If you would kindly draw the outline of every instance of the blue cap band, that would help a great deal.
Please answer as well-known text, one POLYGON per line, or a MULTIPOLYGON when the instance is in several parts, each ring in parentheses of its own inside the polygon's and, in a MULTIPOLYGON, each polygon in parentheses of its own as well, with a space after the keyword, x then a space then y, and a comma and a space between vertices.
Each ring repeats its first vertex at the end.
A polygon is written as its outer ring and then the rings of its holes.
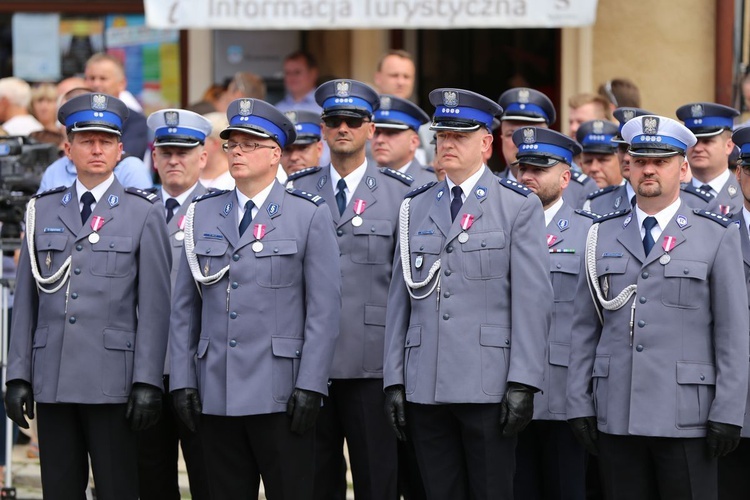
POLYGON ((750 142, 743 144, 740 148, 740 153, 744 155, 745 154, 750 154, 750 142))
POLYGON ((541 115, 548 122, 550 121, 549 117, 545 111, 540 107, 534 104, 528 103, 519 103, 515 102, 508 105, 505 109, 504 116, 511 115, 517 115, 519 111, 524 113, 521 113, 522 117, 531 113, 535 113, 541 115))
POLYGON ((415 130, 418 130, 422 123, 407 113, 395 110, 377 110, 374 115, 374 122, 398 122, 406 125, 415 130))
POLYGON ((573 158, 572 152, 569 149, 545 143, 536 143, 532 144, 522 144, 518 146, 519 152, 518 159, 522 161, 522 156, 530 156, 537 155, 540 153, 547 153, 556 155, 556 156, 564 158, 567 163, 571 165, 573 158))
POLYGON ((231 118, 230 127, 239 127, 251 125, 261 129, 262 131, 267 133, 272 137, 275 135, 281 147, 285 147, 287 139, 287 136, 284 131, 271 121, 256 115, 244 116, 236 115, 231 118))
POLYGON ((298 123, 294 125, 298 137, 301 135, 314 135, 320 138, 321 134, 321 129, 319 125, 311 123, 298 123))
POLYGON ((694 118, 690 118, 684 121, 687 128, 692 128, 722 127, 731 129, 733 126, 733 118, 729 117, 725 117, 707 116, 708 117, 694 118))
POLYGON ((108 111, 96 111, 88 109, 76 112, 71 114, 66 117, 66 127, 71 127, 80 122, 98 122, 111 125, 117 127, 117 129, 122 130, 122 120, 118 114, 108 111))
POLYGON ((584 138, 581 145, 585 146, 590 145, 605 145, 614 147, 617 145, 611 141, 616 136, 605 134, 587 134, 584 138))
POLYGON ((478 122, 483 123, 487 128, 491 128, 493 117, 491 114, 481 111, 475 108, 465 107, 459 107, 437 106, 435 112, 434 119, 442 118, 478 122))
POLYGON ((190 128, 176 127, 160 127, 155 130, 154 134, 156 138, 179 135, 193 137, 197 140, 201 141, 205 141, 206 136, 201 132, 195 129, 190 128))
POLYGON ((680 149, 687 152, 688 146, 680 141, 672 137, 659 135, 650 135, 640 134, 633 137, 631 144, 631 148, 636 145, 647 146, 655 143, 658 144, 666 144, 680 149))
POLYGON ((373 111, 371 103, 359 97, 349 96, 351 97, 331 97, 326 99, 323 103, 322 108, 325 110, 340 108, 349 108, 353 107, 366 109, 371 115, 373 111))

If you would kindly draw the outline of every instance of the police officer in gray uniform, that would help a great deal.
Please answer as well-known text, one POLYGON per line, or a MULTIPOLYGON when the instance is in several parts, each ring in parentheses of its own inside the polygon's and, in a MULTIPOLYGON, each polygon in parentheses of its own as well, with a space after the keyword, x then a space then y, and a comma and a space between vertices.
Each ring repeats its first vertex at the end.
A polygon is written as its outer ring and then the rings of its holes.
MULTIPOLYGON (((198 180, 207 160, 207 153, 203 146, 212 129, 211 122, 197 113, 179 109, 166 109, 151 114, 146 121, 155 136, 152 160, 161 180, 160 201, 164 207, 172 256, 170 281, 173 289, 183 249, 185 216, 191 199, 206 193, 206 189, 198 180)), ((166 393, 163 402, 162 417, 155 426, 138 434, 139 482, 140 500, 180 499, 178 479, 178 447, 181 443, 189 478, 191 497, 197 500, 209 498, 199 438, 181 422, 174 409, 169 391, 169 365, 168 358, 165 363, 163 387, 166 393)))
POLYGON ((434 170, 430 171, 415 158, 415 153, 420 146, 420 141, 418 132, 421 126, 429 122, 430 118, 422 109, 410 101, 394 96, 385 94, 380 96, 380 106, 374 113, 375 132, 371 144, 373 158, 380 167, 390 168, 411 176, 415 187, 435 180, 434 170))
POLYGON ((61 107, 57 117, 67 128, 66 154, 76 166, 77 177, 73 186, 53 189, 32 199, 27 208, 25 244, 22 248, 18 270, 13 331, 10 347, 5 401, 9 417, 22 427, 28 427, 25 416, 33 417, 33 402, 37 403, 44 498, 54 499, 85 499, 90 461, 99 499, 138 499, 136 442, 133 430, 144 430, 159 419, 162 395, 162 379, 168 330, 170 257, 162 206, 156 202, 156 196, 134 188, 123 188, 112 173, 122 153, 121 130, 129 111, 118 98, 96 93, 78 96, 61 107))
POLYGON ((339 244, 343 296, 340 332, 330 376, 332 384, 317 426, 315 498, 330 500, 340 491, 344 438, 347 443, 352 470, 355 495, 362 499, 382 500, 396 498, 396 441, 382 412, 384 397, 382 390, 383 352, 387 296, 398 223, 398 207, 413 180, 407 175, 388 168, 381 168, 365 159, 365 144, 374 134, 372 116, 381 103, 373 88, 355 80, 334 80, 321 85, 315 92, 316 101, 323 109, 322 133, 331 151, 331 166, 303 170, 289 177, 295 187, 322 197, 327 201, 339 244))
POLYGON ((287 176, 306 168, 318 166, 323 152, 323 144, 321 140, 321 133, 320 114, 309 111, 293 109, 285 112, 285 116, 293 123, 297 135, 295 141, 284 148, 281 160, 281 164, 287 176))
POLYGON ((562 198, 563 190, 570 181, 570 164, 573 158, 581 152, 581 146, 567 136, 551 130, 525 126, 514 133, 514 141, 520 149, 517 155, 519 180, 539 197, 544 208, 547 244, 550 256, 549 274, 554 294, 552 321, 547 348, 548 353, 542 390, 534 395, 534 420, 519 435, 516 453, 515 499, 585 498, 586 451, 576 439, 566 421, 566 385, 576 285, 578 277, 584 273, 584 253, 586 236, 592 219, 575 212, 562 198))
POLYGON ((227 111, 229 127, 221 132, 236 190, 209 193, 191 203, 185 219, 184 250, 175 286, 170 327, 171 386, 177 412, 189 428, 194 429, 200 416, 200 431, 211 498, 257 498, 261 476, 268 498, 312 499, 314 465, 314 426, 327 385, 338 330, 340 309, 340 283, 338 253, 330 213, 319 196, 285 188, 274 179, 283 147, 296 139, 293 125, 280 111, 263 101, 248 98, 232 101, 227 111))
POLYGON ((693 134, 677 121, 649 114, 630 121, 622 129, 623 138, 630 143, 631 166, 630 179, 637 192, 636 207, 595 219, 587 239, 587 280, 579 278, 568 377, 568 417, 575 432, 592 453, 598 453, 605 494, 607 499, 673 498, 717 498, 717 458, 733 450, 739 442, 748 385, 748 295, 740 268, 742 260, 737 226, 721 215, 690 208, 679 197, 679 179, 688 167, 685 154, 697 142, 693 134))
POLYGON ((548 248, 544 241, 544 213, 538 197, 516 182, 495 176, 483 163, 482 156, 492 145, 491 119, 502 111, 499 105, 488 98, 466 90, 445 88, 430 92, 430 100, 436 107, 432 127, 437 133, 437 157, 448 175, 444 181, 423 186, 410 192, 401 207, 401 222, 387 309, 384 378, 386 413, 397 436, 413 440, 428 499, 513 499, 516 435, 532 419, 534 393, 542 387, 552 302, 548 248))
POLYGON ((731 139, 733 123, 739 112, 733 108, 719 104, 698 102, 684 105, 676 110, 677 117, 684 122, 686 127, 691 130, 697 139, 697 144, 688 150, 688 159, 692 175, 692 185, 704 192, 710 193, 713 197, 705 206, 706 210, 725 215, 739 212, 743 206, 742 198, 737 180, 728 169, 728 158, 735 146, 731 139))

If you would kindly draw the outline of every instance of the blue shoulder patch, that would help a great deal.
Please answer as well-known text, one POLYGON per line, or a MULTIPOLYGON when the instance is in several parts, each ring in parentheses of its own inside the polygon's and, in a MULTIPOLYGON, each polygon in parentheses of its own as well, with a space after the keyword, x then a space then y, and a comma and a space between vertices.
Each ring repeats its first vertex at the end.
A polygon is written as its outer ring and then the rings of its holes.
POLYGON ((585 174, 581 172, 573 171, 571 171, 571 178, 577 182, 582 185, 586 184, 590 178, 585 174))
POLYGON ((694 209, 693 212, 697 215, 702 216, 720 224, 725 227, 727 227, 734 222, 727 217, 723 215, 700 209, 694 209))
POLYGON ((514 191, 524 196, 527 196, 533 192, 530 189, 510 179, 506 178, 499 178, 498 180, 501 185, 514 191))
POLYGON ((56 187, 34 195, 33 198, 39 198, 47 195, 64 191, 68 189, 68 187, 66 186, 60 186, 56 187))
POLYGON ((600 196, 613 191, 620 187, 619 185, 615 185, 613 186, 608 186, 604 188, 602 188, 587 195, 585 198, 589 200, 594 199, 600 196))
POLYGON ((410 175, 402 173, 396 170, 389 168, 381 168, 380 172, 390 177, 397 179, 409 187, 412 184, 414 179, 410 175))
POLYGON ((228 192, 228 190, 213 189, 213 190, 210 189, 209 191, 199 196, 194 197, 192 201, 195 202, 200 201, 214 197, 228 192))
POLYGON ((437 184, 437 181, 431 181, 416 188, 408 192, 405 196, 405 198, 409 198, 426 191, 432 187, 437 184))
POLYGON ((591 212, 578 209, 574 212, 580 215, 587 217, 591 219, 596 223, 599 223, 607 220, 616 218, 622 216, 631 212, 630 208, 620 210, 601 215, 591 212))
POLYGON ((318 172, 323 168, 316 165, 316 167, 309 167, 293 173, 287 177, 287 182, 318 172))
POLYGON ((703 190, 696 187, 691 183, 686 183, 681 186, 681 191, 694 195, 701 199, 705 202, 711 201, 715 196, 709 192, 703 190))
POLYGON ((325 202, 324 198, 319 195, 314 194, 304 191, 290 188, 285 191, 290 194, 307 200, 313 203, 317 206, 321 205, 325 202))
POLYGON ((155 194, 142 189, 130 187, 125 188, 125 192, 134 195, 138 196, 152 203, 153 203, 159 199, 158 195, 155 194))

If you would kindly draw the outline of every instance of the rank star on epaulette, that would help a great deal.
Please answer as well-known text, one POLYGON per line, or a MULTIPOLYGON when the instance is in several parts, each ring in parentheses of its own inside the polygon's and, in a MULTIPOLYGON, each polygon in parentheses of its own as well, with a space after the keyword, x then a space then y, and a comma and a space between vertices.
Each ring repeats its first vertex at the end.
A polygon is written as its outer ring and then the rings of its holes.
POLYGON ((694 209, 694 213, 714 221, 724 226, 724 227, 728 227, 733 222, 728 218, 723 216, 723 215, 708 211, 700 209, 694 209))
POLYGON ((601 216, 591 211, 589 211, 580 209, 576 209, 575 212, 576 213, 580 215, 584 216, 593 220, 597 220, 601 216))
POLYGON ((326 202, 321 196, 311 193, 291 188, 285 190, 290 194, 307 200, 313 203, 317 206, 321 205, 326 202))
POLYGON ((228 192, 228 190, 224 190, 214 189, 194 198, 193 201, 196 202, 211 198, 228 192))
POLYGON ((134 195, 138 196, 152 203, 153 203, 159 198, 156 194, 148 192, 144 190, 132 187, 127 187, 129 188, 125 188, 125 192, 134 195))
POLYGON ((413 181, 413 177, 407 174, 405 174, 396 170, 388 168, 384 168, 379 171, 384 174, 393 178, 397 179, 402 182, 408 186, 410 186, 413 181))
POLYGON ((60 186, 53 188, 35 195, 33 197, 35 198, 39 198, 47 195, 64 191, 69 188, 65 186, 60 186))
POLYGON ((405 197, 409 198, 414 196, 427 190, 436 184, 438 183, 434 181, 430 182, 422 185, 408 192, 405 197))
POLYGON ((516 192, 525 196, 527 196, 532 192, 528 188, 511 180, 507 178, 499 178, 498 180, 499 184, 516 192))

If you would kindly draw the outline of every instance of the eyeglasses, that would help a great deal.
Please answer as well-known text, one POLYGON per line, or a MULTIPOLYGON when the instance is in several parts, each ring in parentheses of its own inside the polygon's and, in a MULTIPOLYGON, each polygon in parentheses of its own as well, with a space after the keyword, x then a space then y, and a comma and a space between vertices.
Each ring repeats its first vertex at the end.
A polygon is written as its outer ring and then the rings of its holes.
POLYGON ((235 142, 227 142, 222 144, 222 148, 224 152, 228 152, 233 151, 235 147, 239 146, 240 150, 244 153, 249 153, 254 151, 259 148, 264 148, 273 149, 278 146, 263 145, 258 143, 242 142, 241 143, 235 142))
POLYGON ((739 168, 740 168, 745 175, 750 175, 750 164, 744 164, 738 163, 739 168))
POLYGON ((331 128, 336 128, 340 127, 342 123, 346 123, 347 127, 353 129, 360 128, 364 123, 368 123, 371 121, 363 118, 343 116, 334 116, 332 117, 327 117, 322 120, 326 127, 331 128))

